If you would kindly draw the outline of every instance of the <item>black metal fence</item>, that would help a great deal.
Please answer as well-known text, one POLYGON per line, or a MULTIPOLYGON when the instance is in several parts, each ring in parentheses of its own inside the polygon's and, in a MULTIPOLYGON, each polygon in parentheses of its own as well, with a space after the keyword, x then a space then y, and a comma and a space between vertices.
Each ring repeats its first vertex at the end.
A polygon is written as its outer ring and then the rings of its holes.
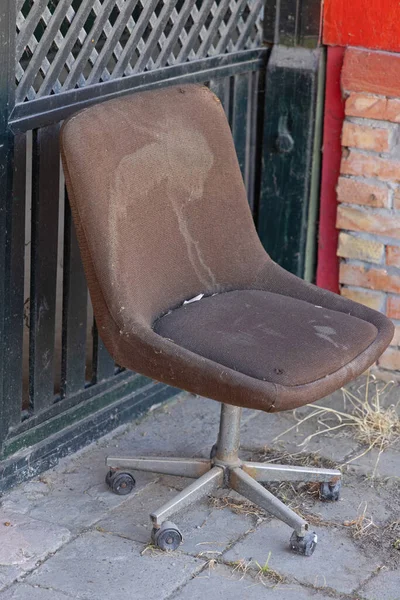
POLYGON ((204 82, 218 94, 228 115, 252 207, 257 213, 262 112, 264 75, 269 49, 262 44, 264 0, 2 0, 0 10, 0 450, 0 491, 54 464, 62 454, 70 452, 175 393, 172 389, 121 369, 112 361, 98 336, 90 305, 60 165, 58 138, 60 122, 72 113, 95 102, 135 90, 186 82, 204 82))

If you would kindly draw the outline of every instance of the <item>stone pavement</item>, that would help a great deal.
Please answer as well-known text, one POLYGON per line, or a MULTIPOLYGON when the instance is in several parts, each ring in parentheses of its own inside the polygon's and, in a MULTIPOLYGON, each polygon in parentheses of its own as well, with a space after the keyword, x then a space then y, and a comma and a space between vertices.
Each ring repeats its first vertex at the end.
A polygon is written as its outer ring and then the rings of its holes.
MULTIPOLYGON (((344 468, 344 484, 341 501, 334 503, 320 503, 310 486, 275 485, 272 489, 309 519, 319 538, 317 550, 311 558, 293 555, 288 550, 290 528, 240 499, 236 493, 223 490, 174 517, 184 535, 184 542, 176 553, 163 553, 149 546, 150 530, 148 514, 189 483, 179 478, 139 474, 134 492, 128 496, 117 496, 109 491, 104 482, 106 455, 161 454, 183 456, 207 456, 217 436, 219 411, 218 403, 182 393, 170 403, 155 410, 140 421, 121 428, 73 456, 62 460, 57 467, 5 494, 0 501, 0 600, 112 600, 121 596, 135 600, 217 600, 321 600, 327 598, 350 600, 400 600, 400 448, 390 448, 381 456, 375 478, 371 479, 377 454, 363 456, 344 468)), ((265 460, 276 460, 282 457, 301 464, 340 464, 360 454, 363 449, 346 429, 327 433, 312 439, 306 447, 298 446, 318 425, 309 421, 273 443, 273 438, 296 423, 293 413, 271 415, 245 410, 242 423, 242 452, 244 457, 265 460)), ((338 392, 322 402, 343 409, 342 394, 338 392)), ((386 402, 397 401, 399 387, 392 391, 386 402)))

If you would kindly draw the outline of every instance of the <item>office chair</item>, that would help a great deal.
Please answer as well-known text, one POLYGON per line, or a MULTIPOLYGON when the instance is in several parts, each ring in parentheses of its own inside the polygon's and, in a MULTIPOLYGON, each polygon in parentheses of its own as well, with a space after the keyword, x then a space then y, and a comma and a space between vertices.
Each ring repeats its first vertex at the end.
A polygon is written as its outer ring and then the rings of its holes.
POLYGON ((293 528, 289 547, 298 554, 312 555, 318 538, 306 522, 260 484, 275 481, 320 481, 320 494, 323 499, 338 499, 341 472, 334 470, 241 461, 238 455, 241 407, 271 412, 289 410, 324 397, 365 371, 387 347, 393 335, 393 323, 380 313, 307 283, 282 269, 268 257, 256 233, 227 120, 218 98, 205 86, 184 85, 137 93, 90 107, 71 117, 63 126, 61 137, 62 156, 68 193, 99 332, 111 356, 122 366, 173 386, 222 402, 219 436, 209 459, 160 457, 108 458, 107 484, 118 494, 129 493, 135 484, 131 471, 145 471, 190 477, 196 480, 176 497, 151 515, 153 541, 160 549, 176 549, 183 538, 177 526, 169 520, 173 514, 221 486, 232 488, 293 528))

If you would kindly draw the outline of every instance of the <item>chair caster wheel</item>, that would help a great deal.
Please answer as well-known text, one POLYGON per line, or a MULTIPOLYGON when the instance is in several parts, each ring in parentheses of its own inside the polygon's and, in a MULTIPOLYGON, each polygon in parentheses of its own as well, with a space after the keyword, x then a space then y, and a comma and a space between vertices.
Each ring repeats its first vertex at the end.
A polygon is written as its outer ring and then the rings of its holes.
POLYGON ((116 471, 109 471, 106 476, 105 482, 113 492, 118 495, 126 495, 130 493, 133 489, 136 483, 134 477, 129 473, 122 472, 116 471))
POLYGON ((320 488, 319 495, 321 500, 326 501, 338 501, 340 497, 341 487, 341 480, 334 483, 324 482, 321 483, 320 488))
POLYGON ((180 531, 174 523, 169 521, 164 521, 159 528, 153 528, 152 530, 151 537, 154 544, 160 549, 164 551, 170 550, 171 551, 176 550, 182 542, 182 535, 180 531))
POLYGON ((217 444, 215 443, 212 447, 210 453, 210 460, 212 460, 216 457, 217 451, 217 444))
POLYGON ((317 534, 314 532, 307 532, 304 537, 300 537, 294 530, 290 539, 290 548, 292 552, 306 556, 311 556, 315 550, 317 543, 317 534))

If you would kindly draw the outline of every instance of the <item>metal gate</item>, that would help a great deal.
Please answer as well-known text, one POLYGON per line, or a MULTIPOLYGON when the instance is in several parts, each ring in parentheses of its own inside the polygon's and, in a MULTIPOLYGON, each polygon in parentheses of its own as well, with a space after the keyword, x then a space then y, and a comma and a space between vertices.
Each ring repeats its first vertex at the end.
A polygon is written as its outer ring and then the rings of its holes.
POLYGON ((56 463, 60 457, 84 445, 177 392, 171 388, 118 368, 104 348, 94 323, 61 170, 58 141, 60 122, 72 113, 98 101, 113 98, 129 92, 185 82, 201 82, 210 86, 221 99, 230 123, 251 206, 257 219, 263 176, 261 166, 265 75, 270 46, 263 43, 264 9, 268 8, 266 24, 279 23, 279 2, 269 3, 264 0, 2 0, 0 10, 0 460, 0 491, 56 463))

